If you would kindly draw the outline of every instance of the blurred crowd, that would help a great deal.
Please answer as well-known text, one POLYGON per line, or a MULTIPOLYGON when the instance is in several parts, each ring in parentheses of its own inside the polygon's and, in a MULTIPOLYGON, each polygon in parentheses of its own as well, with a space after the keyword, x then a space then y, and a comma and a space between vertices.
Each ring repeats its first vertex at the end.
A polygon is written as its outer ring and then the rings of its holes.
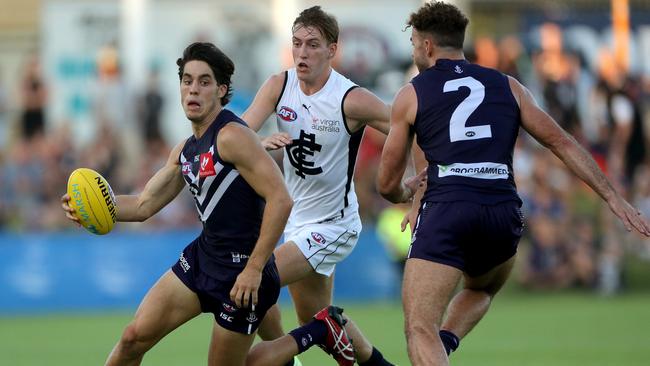
MULTIPOLYGON (((125 92, 121 89, 119 65, 108 63, 98 65, 99 90, 92 106, 97 126, 94 138, 81 146, 74 144, 69 124, 59 122, 55 127, 47 119, 48 85, 38 56, 33 56, 23 64, 21 83, 15 88, 0 83, 0 231, 29 232, 77 229, 65 219, 58 199, 64 193, 68 175, 77 167, 90 167, 100 172, 118 193, 137 193, 166 160, 172 146, 181 140, 167 141, 161 133, 161 111, 165 103, 177 103, 164 99, 159 91, 157 70, 153 69, 145 89, 127 93, 132 96, 127 107, 124 103, 125 92), (19 104, 9 104, 8 90, 19 91, 19 104)), ((542 26, 539 47, 529 48, 516 36, 475 38, 466 54, 473 62, 498 69, 517 78, 529 87, 543 107, 589 151, 620 191, 650 218, 650 76, 633 74, 608 51, 601 51, 596 67, 588 67, 582 55, 563 46, 560 28, 552 23, 542 26)), ((596 289, 608 294, 618 292, 623 285, 623 265, 628 256, 650 260, 650 245, 635 234, 628 234, 592 190, 566 170, 561 162, 521 130, 514 157, 515 177, 524 205, 527 230, 521 245, 517 279, 525 287, 549 289, 576 287, 596 289)), ((399 230, 399 214, 405 207, 390 206, 376 193, 375 180, 378 163, 385 136, 368 128, 358 155, 355 183, 366 228, 377 227, 378 237, 390 247, 398 262, 403 259, 405 241, 396 239, 391 233, 399 230), (390 210, 390 219, 377 221, 390 210)), ((120 224, 119 230, 163 230, 200 227, 190 195, 183 191, 184 198, 176 200, 146 223, 120 224)), ((413 74, 404 69, 405 81, 413 74)))

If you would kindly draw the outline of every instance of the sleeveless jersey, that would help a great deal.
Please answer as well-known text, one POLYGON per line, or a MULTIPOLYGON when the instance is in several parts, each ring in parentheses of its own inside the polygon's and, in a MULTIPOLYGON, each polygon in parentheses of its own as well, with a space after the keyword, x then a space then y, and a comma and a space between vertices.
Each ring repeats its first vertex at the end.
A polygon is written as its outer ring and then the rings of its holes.
POLYGON ((521 201, 517 194, 512 167, 513 150, 521 122, 519 108, 510 88, 507 76, 497 71, 469 63, 465 60, 455 60, 441 59, 432 67, 422 72, 411 81, 417 96, 418 107, 414 127, 418 143, 424 152, 429 165, 427 189, 422 201, 470 201, 485 204, 491 204, 511 200, 521 201))
POLYGON ((183 177, 193 197, 203 228, 198 240, 199 244, 201 266, 205 266, 209 269, 216 269, 226 267, 243 269, 258 239, 264 207, 264 201, 240 175, 233 165, 221 159, 216 141, 219 130, 229 122, 247 124, 230 111, 223 109, 201 138, 197 139, 192 135, 186 142, 179 157, 183 177))
POLYGON ((293 140, 292 144, 286 147, 283 162, 285 181, 294 204, 287 226, 295 228, 307 224, 320 222, 350 214, 358 214, 358 205, 353 182, 353 174, 358 150, 363 133, 363 128, 353 134, 348 130, 343 109, 343 102, 348 92, 357 86, 355 84, 332 69, 330 76, 321 90, 309 96, 304 94, 300 88, 295 69, 290 69, 285 74, 285 83, 276 107, 276 114, 278 130, 289 134, 293 140))

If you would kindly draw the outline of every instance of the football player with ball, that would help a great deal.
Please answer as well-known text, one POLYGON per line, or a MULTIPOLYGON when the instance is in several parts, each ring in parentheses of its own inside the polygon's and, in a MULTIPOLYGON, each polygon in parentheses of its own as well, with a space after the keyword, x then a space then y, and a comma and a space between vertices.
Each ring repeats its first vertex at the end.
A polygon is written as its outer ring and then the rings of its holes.
MULTIPOLYGON (((224 108, 232 94, 231 79, 235 64, 212 43, 193 43, 185 49, 182 58, 178 59, 181 101, 186 117, 191 123, 193 134, 173 148, 166 163, 147 183, 143 191, 136 195, 113 195, 109 185, 100 175, 89 169, 79 169, 70 176, 68 191, 62 198, 62 206, 68 218, 97 234, 105 234, 111 230, 115 221, 130 222, 147 220, 172 201, 186 185, 193 196, 204 228, 199 236, 183 250, 178 261, 164 273, 143 299, 132 322, 127 326, 108 358, 106 365, 139 365, 147 351, 170 332, 203 312, 214 313, 215 320, 208 360, 210 365, 244 365, 258 327, 266 312, 279 297, 280 283, 272 252, 281 235, 293 204, 278 167, 262 146, 256 134, 236 115, 224 108)), ((347 342, 336 307, 329 307, 320 312, 314 321, 306 325, 327 330, 319 343, 327 348, 335 337, 347 342)))

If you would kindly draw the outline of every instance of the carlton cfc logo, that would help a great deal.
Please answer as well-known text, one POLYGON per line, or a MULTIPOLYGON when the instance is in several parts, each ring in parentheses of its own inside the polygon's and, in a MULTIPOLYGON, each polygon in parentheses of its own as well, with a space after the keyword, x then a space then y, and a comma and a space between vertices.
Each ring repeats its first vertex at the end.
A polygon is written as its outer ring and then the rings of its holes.
POLYGON ((286 106, 282 106, 278 112, 277 113, 278 116, 283 120, 289 122, 295 121, 297 118, 297 113, 293 110, 290 108, 286 106))

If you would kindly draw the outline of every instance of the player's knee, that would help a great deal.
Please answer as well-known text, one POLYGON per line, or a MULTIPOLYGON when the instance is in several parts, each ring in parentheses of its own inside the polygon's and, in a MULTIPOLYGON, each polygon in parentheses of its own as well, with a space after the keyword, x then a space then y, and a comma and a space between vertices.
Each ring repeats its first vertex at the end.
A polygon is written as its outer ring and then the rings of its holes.
POLYGON ((138 337, 136 327, 134 323, 130 323, 124 330, 121 339, 121 343, 127 345, 136 343, 138 337))
POLYGON ((253 347, 249 352, 246 359, 245 366, 258 366, 267 365, 272 363, 274 357, 272 352, 268 352, 267 349, 263 343, 259 343, 259 344, 253 347))
POLYGON ((429 337, 437 335, 439 331, 438 327, 436 325, 417 319, 407 319, 405 322, 405 329, 404 329, 407 340, 420 337, 429 337))
POLYGON ((123 352, 132 356, 136 356, 145 352, 149 348, 148 345, 150 343, 144 335, 141 329, 137 326, 135 322, 131 322, 125 329, 120 340, 120 345, 123 352))

